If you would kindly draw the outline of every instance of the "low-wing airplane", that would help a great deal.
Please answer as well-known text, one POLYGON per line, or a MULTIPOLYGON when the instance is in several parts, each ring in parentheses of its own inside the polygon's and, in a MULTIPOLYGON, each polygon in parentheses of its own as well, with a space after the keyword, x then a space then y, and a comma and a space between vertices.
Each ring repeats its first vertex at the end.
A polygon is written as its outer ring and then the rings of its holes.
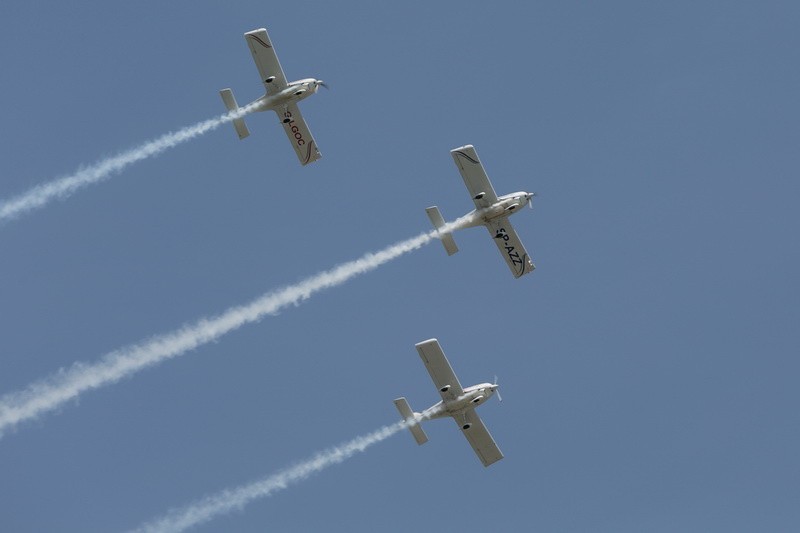
MULTIPOLYGON (((302 165, 315 161, 322 157, 306 123, 303 118, 297 105, 299 101, 317 92, 319 86, 328 87, 323 81, 312 78, 303 79, 288 83, 266 29, 262 28, 243 34, 250 49, 266 91, 265 95, 247 105, 257 104, 255 111, 275 111, 280 119, 302 165)), ((230 88, 219 91, 228 112, 240 109, 230 88)), ((234 127, 241 140, 250 135, 243 117, 232 120, 234 127)))
POLYGON ((439 402, 421 413, 413 412, 404 396, 393 401, 396 406, 416 441, 420 446, 429 440, 420 424, 425 420, 449 416, 454 418, 484 466, 488 466, 504 457, 494 440, 475 411, 475 407, 482 404, 495 393, 500 397, 497 384, 485 383, 462 388, 436 338, 416 344, 416 348, 442 398, 439 402))
MULTIPOLYGON (((476 207, 468 216, 473 216, 472 221, 463 227, 485 225, 494 239, 501 254, 516 278, 520 277, 533 271, 535 267, 508 218, 512 214, 518 211, 527 204, 532 207, 532 199, 536 193, 517 192, 498 197, 473 146, 466 145, 450 151, 476 207)), ((439 236, 449 256, 456 253, 458 249, 450 232, 441 232, 439 236)), ((434 226, 438 229, 446 224, 437 206, 433 206, 425 209, 434 226)))

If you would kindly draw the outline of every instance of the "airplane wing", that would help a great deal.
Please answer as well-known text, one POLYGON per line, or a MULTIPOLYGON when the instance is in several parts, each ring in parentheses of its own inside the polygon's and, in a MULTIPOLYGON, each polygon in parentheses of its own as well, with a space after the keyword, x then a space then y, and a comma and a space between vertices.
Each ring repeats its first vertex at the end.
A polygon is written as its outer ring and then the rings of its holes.
POLYGON ((285 88, 288 84, 275 51, 270 40, 266 29, 262 28, 245 33, 245 38, 257 67, 262 81, 268 94, 274 94, 285 88), (266 81, 271 78, 271 81, 266 81))
POLYGON ((535 267, 509 220, 506 216, 505 218, 495 219, 488 223, 486 225, 501 254, 507 263, 513 274, 517 278, 533 271, 535 267))
POLYGON ((463 393, 463 389, 458 379, 454 373, 437 340, 438 339, 430 339, 415 345, 418 352, 443 399, 448 400, 455 398, 463 393))
POLYGON ((472 145, 467 145, 451 150, 451 154, 461 174, 467 188, 477 208, 479 209, 488 207, 499 200, 474 148, 472 145))
POLYGON ((286 133, 302 165, 305 165, 322 157, 311 134, 309 129, 300 112, 299 107, 295 104, 289 104, 280 110, 276 110, 286 133), (286 118, 291 119, 287 122, 283 122, 286 118))
MULTIPOLYGON (((474 409, 465 411, 465 419, 470 425, 469 429, 460 429, 480 459, 484 466, 488 466, 498 461, 504 457, 498 446, 474 409)), ((456 420, 460 427, 462 425, 456 420)))

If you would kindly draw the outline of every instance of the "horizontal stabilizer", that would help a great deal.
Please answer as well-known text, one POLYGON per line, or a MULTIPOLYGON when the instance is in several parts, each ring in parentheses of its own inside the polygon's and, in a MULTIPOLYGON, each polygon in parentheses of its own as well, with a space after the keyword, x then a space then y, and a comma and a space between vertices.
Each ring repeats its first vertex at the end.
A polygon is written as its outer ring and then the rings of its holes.
MULTIPOLYGON (((220 91, 220 94, 227 109, 230 112, 240 110, 231 89, 227 88, 220 91)), ((243 139, 249 136, 249 131, 246 125, 243 117, 234 119, 232 122, 239 138, 243 139)))
POLYGON ((428 441, 428 437, 423 430, 419 422, 419 414, 412 411, 407 401, 404 397, 393 400, 404 421, 408 423, 408 427, 417 443, 421 445, 428 441))
MULTIPOLYGON (((442 242, 449 256, 452 255, 459 251, 450 232, 443 233, 439 232, 438 237, 442 242)), ((432 223, 437 230, 446 224, 437 206, 434 206, 426 208, 426 212, 432 223)))

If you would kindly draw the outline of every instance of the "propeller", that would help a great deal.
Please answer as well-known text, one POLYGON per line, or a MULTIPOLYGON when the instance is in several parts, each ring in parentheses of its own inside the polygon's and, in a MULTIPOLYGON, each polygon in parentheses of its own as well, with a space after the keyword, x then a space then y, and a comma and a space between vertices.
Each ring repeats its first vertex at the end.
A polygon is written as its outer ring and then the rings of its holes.
POLYGON ((532 210, 533 208, 532 202, 533 198, 537 196, 537 193, 533 192, 535 193, 530 193, 528 199, 528 205, 532 210))
POLYGON ((502 398, 499 391, 498 380, 498 378, 496 374, 495 376, 494 383, 495 387, 497 387, 495 390, 496 395, 497 393, 498 401, 501 402, 502 402, 502 398))
POLYGON ((323 81, 321 80, 317 80, 317 85, 322 86, 327 89, 329 90, 329 86, 323 81))

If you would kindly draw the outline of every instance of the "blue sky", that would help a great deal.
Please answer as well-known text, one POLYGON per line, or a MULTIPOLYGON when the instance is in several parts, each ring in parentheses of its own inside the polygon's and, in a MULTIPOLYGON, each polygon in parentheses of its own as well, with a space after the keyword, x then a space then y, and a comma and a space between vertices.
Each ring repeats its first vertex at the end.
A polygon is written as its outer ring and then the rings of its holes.
POLYGON ((472 206, 448 150, 474 143, 498 193, 536 190, 535 208, 512 219, 539 268, 516 281, 481 228, 456 233, 461 252, 449 258, 437 242, 335 289, 115 385, 92 392, 0 439, 0 530, 122 531, 210 493, 261 478, 320 450, 398 419, 392 400, 402 394, 419 410, 438 399, 413 344, 437 336, 464 385, 500 378, 504 402, 484 405, 481 414, 507 458, 485 470, 451 421, 434 421, 425 426, 431 441, 421 448, 405 433, 285 491, 196 531, 393 531, 482 528, 553 531, 794 531, 800 523, 800 418, 798 414, 798 221, 800 8, 789 2, 574 3, 407 3, 396 7, 366 3, 187 2, 54 5, 9 1, 0 10, 0 61, 3 65, 0 188, 3 199, 164 133, 224 112, 217 90, 230 86, 242 104, 263 91, 242 33, 267 26, 288 78, 321 77, 332 87, 300 104, 324 158, 301 168, 272 113, 248 117, 252 137, 240 142, 229 125, 129 169, 110 180, 0 227, 0 396, 67 367, 212 314, 429 228, 423 208, 437 203, 447 219, 462 215, 472 206))

